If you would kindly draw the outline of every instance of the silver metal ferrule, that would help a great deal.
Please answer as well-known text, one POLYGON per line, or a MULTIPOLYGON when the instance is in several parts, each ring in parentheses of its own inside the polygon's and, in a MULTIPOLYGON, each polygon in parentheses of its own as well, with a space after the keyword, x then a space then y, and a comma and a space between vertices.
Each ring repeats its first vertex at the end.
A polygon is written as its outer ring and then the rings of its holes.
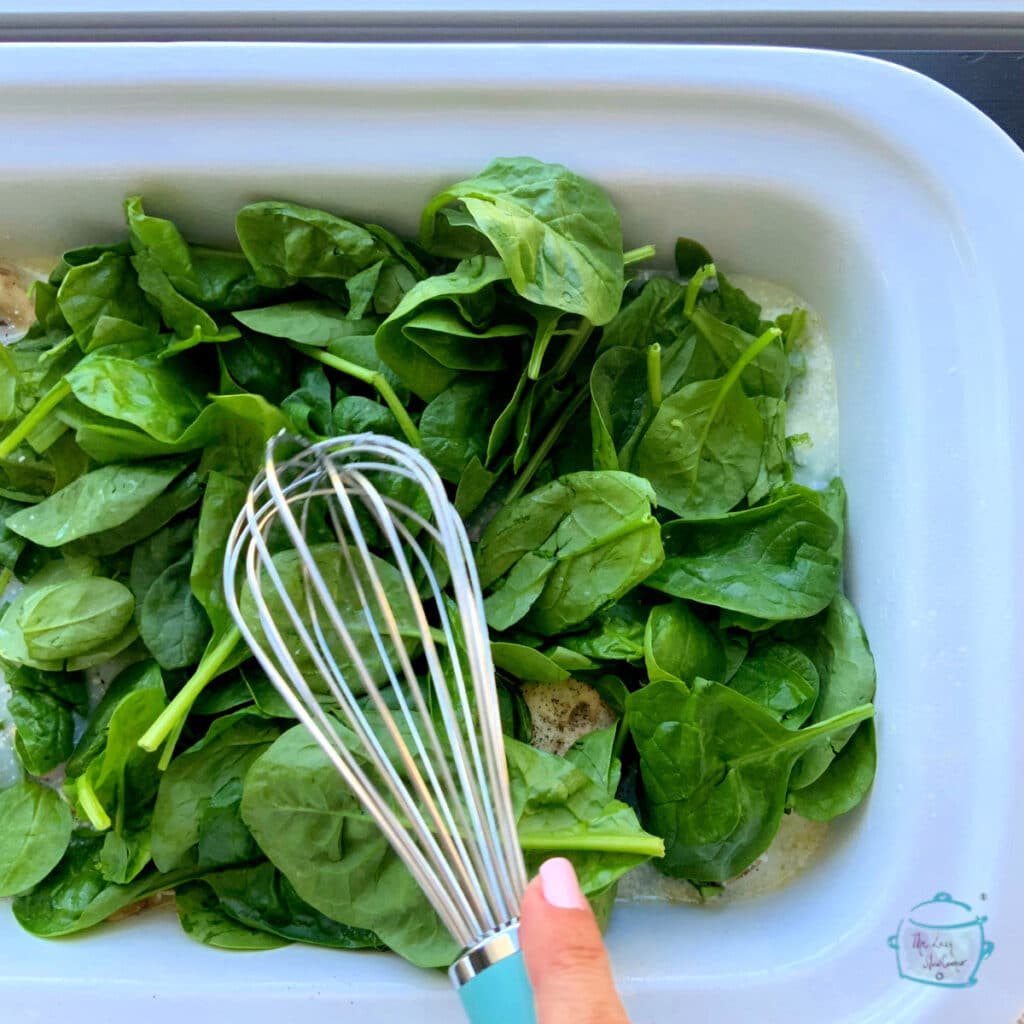
POLYGON ((517 953, 520 949, 518 934, 519 924, 517 919, 499 931, 493 933, 471 948, 452 964, 448 972, 453 985, 458 988, 466 984, 489 967, 517 953))

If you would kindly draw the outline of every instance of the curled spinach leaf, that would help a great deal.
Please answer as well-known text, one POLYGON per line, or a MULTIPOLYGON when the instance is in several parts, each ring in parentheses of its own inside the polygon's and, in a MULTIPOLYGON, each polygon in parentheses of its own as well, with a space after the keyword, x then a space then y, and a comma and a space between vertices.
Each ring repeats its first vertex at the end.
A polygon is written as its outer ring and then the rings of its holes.
POLYGON ((872 716, 872 706, 862 705, 798 731, 784 728, 759 705, 725 686, 700 680, 691 691, 677 681, 654 682, 628 697, 627 724, 640 755, 645 824, 666 841, 666 855, 656 866, 667 874, 700 882, 724 882, 743 871, 767 848, 776 832, 784 809, 791 773, 801 755, 872 716))
POLYGON ((523 157, 496 159, 478 175, 447 187, 427 204, 421 220, 421 239, 427 248, 458 255, 493 250, 499 255, 517 292, 527 300, 583 316, 596 326, 609 322, 618 310, 623 284, 622 232, 617 212, 602 189, 561 166, 523 157), (451 204, 456 204, 455 216, 446 216, 451 204))

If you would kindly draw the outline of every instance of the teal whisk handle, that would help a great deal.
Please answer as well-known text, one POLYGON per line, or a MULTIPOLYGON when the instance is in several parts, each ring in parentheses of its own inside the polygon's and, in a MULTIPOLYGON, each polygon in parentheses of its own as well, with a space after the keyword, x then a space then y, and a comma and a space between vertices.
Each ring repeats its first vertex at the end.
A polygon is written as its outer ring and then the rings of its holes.
POLYGON ((518 947, 517 929, 513 929, 489 940, 481 959, 479 948, 461 959, 450 972, 456 986, 470 1024, 537 1024, 532 990, 529 981, 522 952, 518 947))

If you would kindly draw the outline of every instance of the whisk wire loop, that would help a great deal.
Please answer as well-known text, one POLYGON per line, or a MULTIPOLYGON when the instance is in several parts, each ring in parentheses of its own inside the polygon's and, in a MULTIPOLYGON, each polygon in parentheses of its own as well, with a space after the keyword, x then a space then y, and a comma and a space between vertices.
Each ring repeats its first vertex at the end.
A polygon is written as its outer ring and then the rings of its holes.
POLYGON ((282 458, 285 446, 296 446, 296 440, 281 434, 269 443, 264 471, 253 484, 230 537, 225 562, 225 594, 233 616, 270 679, 404 861, 453 936, 468 949, 515 922, 526 880, 509 792, 500 717, 482 599, 468 538, 436 472, 422 455, 392 439, 369 434, 323 441, 282 458), (340 719, 358 741, 356 750, 311 684, 317 678, 333 700, 340 719), (328 578, 342 577, 346 591, 333 590, 328 578), (310 541, 327 526, 329 543, 310 541), (313 666, 313 679, 305 678, 302 662, 313 666), (291 548, 281 550, 282 533, 291 548))

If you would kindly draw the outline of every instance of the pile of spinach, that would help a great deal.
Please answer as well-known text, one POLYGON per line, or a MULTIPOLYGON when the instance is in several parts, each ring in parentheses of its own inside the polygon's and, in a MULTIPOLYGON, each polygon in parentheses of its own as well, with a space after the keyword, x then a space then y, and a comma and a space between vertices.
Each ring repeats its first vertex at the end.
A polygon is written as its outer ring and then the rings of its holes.
MULTIPOLYGON (((840 590, 844 515, 842 483, 817 492, 794 484, 784 416, 803 318, 798 309, 770 324, 694 242, 679 241, 676 274, 635 274, 652 249, 624 250, 619 216, 604 191, 561 166, 517 157, 500 160, 428 201, 417 239, 290 202, 255 202, 237 213, 237 251, 194 245, 134 197, 126 202, 127 240, 70 250, 34 292, 37 320, 25 338, 0 351, 0 582, 17 581, 0 613, 0 653, 24 779, 0 794, 0 895, 13 895, 16 919, 37 936, 77 933, 157 893, 173 891, 184 931, 215 947, 265 950, 294 940, 347 949, 389 947, 421 966, 446 965, 458 952, 398 858, 251 658, 227 612, 219 576, 227 534, 270 436, 284 428, 311 438, 366 431, 393 435, 423 449, 446 481, 474 540, 492 636, 519 837, 531 868, 553 852, 571 857, 595 907, 607 914, 622 874, 653 856, 662 871, 702 884, 726 881, 762 854, 787 810, 824 821, 857 805, 870 787, 874 768, 873 661, 855 612, 840 590), (561 758, 534 748, 521 682, 590 683, 619 718, 616 726, 586 735, 561 758), (115 676, 99 697, 86 678, 98 669, 115 676), (39 780, 61 765, 61 791, 39 780)), ((337 600, 352 601, 337 565, 337 600)), ((278 555, 283 579, 296 568, 278 555)))

